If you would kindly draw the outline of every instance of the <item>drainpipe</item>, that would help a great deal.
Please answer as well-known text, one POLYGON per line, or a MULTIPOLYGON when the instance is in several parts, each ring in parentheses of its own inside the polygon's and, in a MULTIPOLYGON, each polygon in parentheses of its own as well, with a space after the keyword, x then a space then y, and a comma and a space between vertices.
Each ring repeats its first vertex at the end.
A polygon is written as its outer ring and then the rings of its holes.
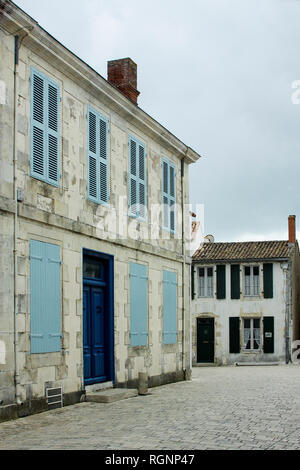
POLYGON ((185 326, 186 317, 185 306, 185 213, 184 206, 185 208, 184 199, 184 180, 185 172, 184 163, 185 161, 183 157, 181 160, 181 197, 182 219, 182 255, 183 259, 182 264, 182 349, 183 365, 183 369, 185 380, 186 378, 186 355, 185 334, 186 329, 185 326))
POLYGON ((19 37, 17 34, 14 38, 14 116, 13 139, 13 186, 15 206, 14 221, 14 269, 13 267, 14 275, 14 323, 13 321, 14 328, 14 362, 15 372, 14 376, 15 388, 15 400, 18 405, 22 404, 20 389, 20 379, 18 361, 18 343, 17 320, 17 307, 18 309, 17 300, 17 295, 16 291, 17 285, 17 250, 18 228, 18 206, 17 183, 17 176, 16 172, 17 160, 16 147, 17 149, 16 140, 17 135, 16 126, 17 104, 17 90, 19 55, 19 50, 20 44, 19 37))
POLYGON ((286 364, 287 364, 291 361, 290 352, 290 328, 291 306, 291 261, 289 258, 288 263, 288 265, 286 271, 286 326, 285 330, 286 330, 285 334, 286 338, 286 364))

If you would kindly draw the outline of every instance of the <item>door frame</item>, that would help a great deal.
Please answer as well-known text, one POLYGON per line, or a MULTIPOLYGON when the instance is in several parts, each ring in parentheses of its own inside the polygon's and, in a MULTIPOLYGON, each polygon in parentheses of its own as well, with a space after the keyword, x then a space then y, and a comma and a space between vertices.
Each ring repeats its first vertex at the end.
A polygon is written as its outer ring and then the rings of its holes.
MULTIPOLYGON (((107 286, 106 290, 107 294, 107 304, 108 306, 107 311, 108 341, 109 343, 107 348, 108 362, 109 366, 107 371, 108 375, 106 381, 115 383, 115 360, 114 353, 115 348, 114 345, 114 256, 89 249, 84 248, 82 252, 82 353, 83 375, 84 390, 86 386, 93 385, 92 383, 86 384, 84 374, 84 352, 83 343, 84 339, 83 334, 84 329, 83 300, 83 290, 84 282, 83 271, 84 259, 86 256, 94 258, 96 260, 108 262, 107 282, 107 286)), ((92 285, 92 281, 87 283, 87 285, 92 285)))
POLYGON ((196 363, 199 364, 214 364, 215 362, 215 347, 216 343, 215 338, 215 317, 205 316, 205 317, 200 316, 196 318, 196 363), (213 328, 213 359, 211 362, 205 361, 200 361, 199 363, 198 350, 198 326, 199 320, 206 320, 208 319, 212 321, 212 323, 211 321, 213 328))

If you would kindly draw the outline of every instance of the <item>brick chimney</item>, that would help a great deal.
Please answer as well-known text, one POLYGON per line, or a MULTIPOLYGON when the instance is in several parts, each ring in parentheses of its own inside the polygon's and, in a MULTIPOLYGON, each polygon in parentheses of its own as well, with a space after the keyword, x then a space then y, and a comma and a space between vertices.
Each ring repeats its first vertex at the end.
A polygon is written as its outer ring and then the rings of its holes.
POLYGON ((136 104, 137 104, 137 100, 140 93, 137 89, 137 65, 129 58, 123 58, 125 59, 114 60, 108 62, 108 81, 113 85, 119 89, 124 95, 136 104))
POLYGON ((289 243, 293 243, 293 245, 296 241, 296 228, 295 224, 296 216, 294 215, 290 215, 288 219, 288 225, 289 239, 289 243))

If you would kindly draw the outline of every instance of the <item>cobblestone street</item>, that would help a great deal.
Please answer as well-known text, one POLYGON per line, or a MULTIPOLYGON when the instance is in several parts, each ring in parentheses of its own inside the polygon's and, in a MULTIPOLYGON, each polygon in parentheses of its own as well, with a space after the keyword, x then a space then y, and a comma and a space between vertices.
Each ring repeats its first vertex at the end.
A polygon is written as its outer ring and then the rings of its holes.
POLYGON ((198 368, 193 370, 193 381, 174 384, 152 389, 150 395, 108 404, 85 403, 50 412, 0 424, 0 449, 131 449, 177 449, 300 449, 300 366, 290 366, 268 366, 205 368, 198 368))

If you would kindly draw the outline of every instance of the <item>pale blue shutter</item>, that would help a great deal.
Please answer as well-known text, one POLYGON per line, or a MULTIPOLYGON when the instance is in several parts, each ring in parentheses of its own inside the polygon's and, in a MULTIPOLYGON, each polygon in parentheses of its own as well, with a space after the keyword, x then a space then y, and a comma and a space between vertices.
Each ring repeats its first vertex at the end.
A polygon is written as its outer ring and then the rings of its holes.
POLYGON ((47 149, 48 163, 47 167, 48 173, 47 177, 49 182, 57 185, 59 182, 59 112, 58 114, 59 106, 59 90, 57 85, 53 83, 47 82, 47 97, 48 105, 47 112, 48 116, 47 129, 47 149))
POLYGON ((108 121, 97 112, 89 108, 88 111, 88 198, 99 204, 107 204, 109 201, 108 178, 108 121))
POLYGON ((177 344, 177 274, 173 272, 163 271, 163 338, 164 344, 177 344))
POLYGON ((148 342, 148 303, 147 284, 148 286, 147 270, 146 266, 133 263, 130 263, 130 344, 132 347, 139 346, 147 346, 148 342))
POLYGON ((176 209, 176 176, 175 169, 174 165, 167 160, 168 159, 163 159, 162 166, 162 193, 163 215, 163 228, 170 231, 174 233, 176 230, 176 209))
POLYGON ((138 214, 138 197, 137 190, 138 192, 137 185, 138 187, 137 178, 137 146, 136 142, 132 139, 131 138, 129 143, 130 153, 130 212, 133 216, 138 214))
POLYGON ((59 246, 32 240, 30 246, 30 255, 31 313, 31 354, 44 353, 59 352, 61 348, 61 298, 60 273, 61 269, 60 252, 59 246))
POLYGON ((59 142, 60 139, 59 134, 59 88, 57 84, 33 68, 31 70, 31 175, 56 186, 59 184, 59 165, 60 167, 59 156, 60 149, 59 142))
POLYGON ((131 137, 129 139, 129 153, 130 193, 129 197, 130 213, 133 216, 143 219, 145 219, 147 214, 146 199, 146 153, 144 144, 131 137))
POLYGON ((32 176, 42 179, 46 179, 46 143, 45 139, 46 129, 45 114, 46 100, 45 81, 40 75, 32 70, 31 73, 31 172, 32 176))

